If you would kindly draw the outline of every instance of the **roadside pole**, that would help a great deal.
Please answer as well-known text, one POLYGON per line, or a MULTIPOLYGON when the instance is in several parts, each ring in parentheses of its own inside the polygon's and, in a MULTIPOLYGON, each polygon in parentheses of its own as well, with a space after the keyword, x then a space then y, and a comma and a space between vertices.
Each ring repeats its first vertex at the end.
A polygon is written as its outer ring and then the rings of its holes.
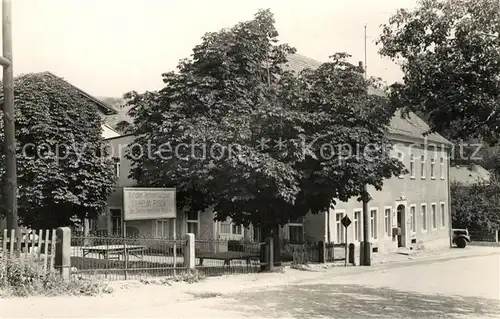
POLYGON ((3 70, 3 113, 6 157, 5 160, 6 176, 5 192, 8 229, 15 229, 18 234, 17 190, 16 151, 14 109, 14 85, 12 57, 12 0, 2 0, 2 25, 3 47, 3 56, 0 60, 3 70))

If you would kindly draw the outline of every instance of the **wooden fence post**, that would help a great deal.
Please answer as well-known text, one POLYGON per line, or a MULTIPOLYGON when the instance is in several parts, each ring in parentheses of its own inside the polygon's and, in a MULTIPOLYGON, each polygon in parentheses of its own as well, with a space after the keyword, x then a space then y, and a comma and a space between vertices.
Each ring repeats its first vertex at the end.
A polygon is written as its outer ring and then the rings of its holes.
POLYGON ((57 240, 55 252, 55 267, 60 273, 63 279, 68 280, 70 275, 71 261, 71 229, 68 227, 61 227, 56 229, 56 236, 57 240))
POLYGON ((325 263, 325 246, 323 242, 322 241, 318 241, 317 245, 319 258, 319 262, 321 263, 325 263))

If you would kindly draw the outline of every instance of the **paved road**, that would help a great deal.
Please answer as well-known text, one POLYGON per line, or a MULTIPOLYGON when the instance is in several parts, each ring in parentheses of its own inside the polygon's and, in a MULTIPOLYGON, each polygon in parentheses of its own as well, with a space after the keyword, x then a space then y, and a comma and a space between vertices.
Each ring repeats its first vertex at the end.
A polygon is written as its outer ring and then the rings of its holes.
POLYGON ((220 296, 215 293, 206 293, 197 295, 198 299, 173 306, 157 306, 119 314, 111 317, 153 317, 186 318, 374 318, 449 318, 460 317, 471 318, 500 317, 500 256, 486 256, 438 262, 421 263, 409 266, 338 277, 330 277, 326 273, 324 278, 308 283, 268 288, 259 291, 243 292, 220 296))

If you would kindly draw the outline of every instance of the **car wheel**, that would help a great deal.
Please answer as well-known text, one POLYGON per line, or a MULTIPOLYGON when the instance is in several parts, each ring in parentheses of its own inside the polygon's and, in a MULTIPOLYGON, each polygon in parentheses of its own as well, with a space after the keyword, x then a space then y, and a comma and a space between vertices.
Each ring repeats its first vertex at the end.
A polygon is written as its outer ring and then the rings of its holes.
POLYGON ((467 243, 465 239, 463 238, 457 238, 456 240, 456 244, 458 248, 465 248, 467 243))

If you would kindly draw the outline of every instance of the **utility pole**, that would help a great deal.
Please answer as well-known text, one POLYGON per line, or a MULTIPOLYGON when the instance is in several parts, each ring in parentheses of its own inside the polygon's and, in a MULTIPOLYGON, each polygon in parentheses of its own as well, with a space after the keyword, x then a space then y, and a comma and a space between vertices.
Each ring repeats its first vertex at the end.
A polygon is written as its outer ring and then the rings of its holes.
MULTIPOLYGON (((370 216, 369 217, 368 206, 369 196, 367 186, 367 184, 364 184, 363 189, 363 193, 362 197, 363 203, 363 240, 360 245, 360 264, 364 266, 371 266, 371 244, 369 240, 369 223, 368 223, 370 216)), ((367 78, 367 47, 366 43, 367 39, 366 30, 366 24, 364 27, 364 56, 365 60, 363 69, 364 71, 365 81, 367 78)))
POLYGON ((18 231, 17 193, 16 143, 15 138, 14 100, 14 85, 12 57, 12 0, 2 0, 2 20, 3 56, 0 60, 0 64, 3 68, 3 110, 4 132, 6 156, 5 160, 6 176, 5 192, 7 220, 9 229, 18 231))

